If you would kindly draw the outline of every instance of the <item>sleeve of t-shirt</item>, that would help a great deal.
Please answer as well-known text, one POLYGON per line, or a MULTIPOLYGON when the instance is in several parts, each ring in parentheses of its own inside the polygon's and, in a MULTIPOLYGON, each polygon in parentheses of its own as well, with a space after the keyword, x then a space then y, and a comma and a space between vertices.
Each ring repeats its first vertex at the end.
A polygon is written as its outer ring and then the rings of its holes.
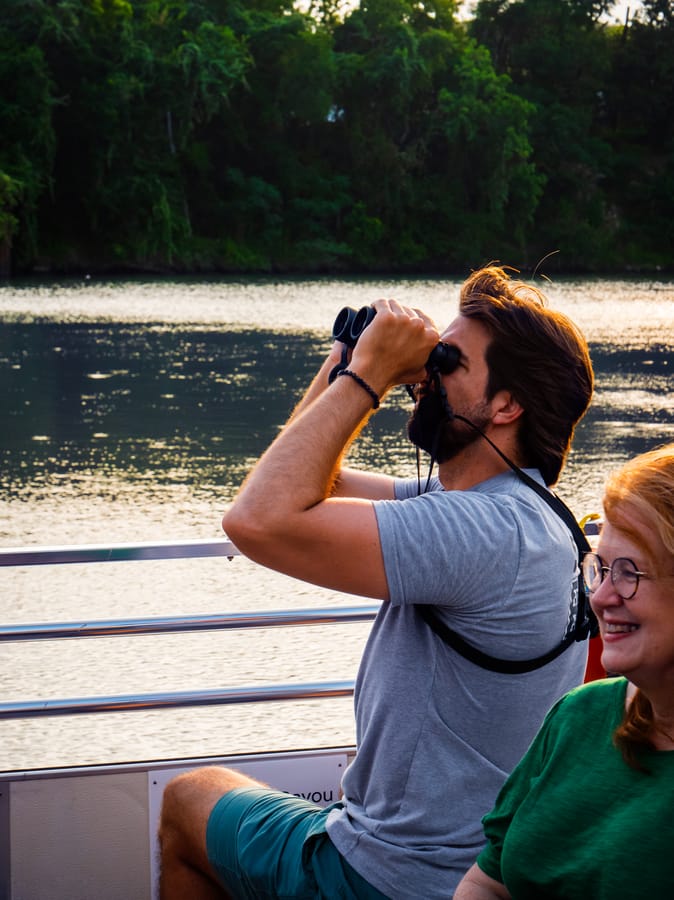
POLYGON ((429 491, 433 491, 442 490, 442 486, 437 476, 433 476, 427 486, 425 480, 413 478, 396 478, 394 481, 394 495, 396 500, 401 500, 416 496, 429 491))
POLYGON ((509 595, 518 575, 521 560, 522 524, 517 506, 508 494, 493 494, 476 491, 433 491, 406 499, 376 501, 374 505, 391 604, 400 605, 422 603, 450 607, 455 611, 488 613, 490 605, 509 595))

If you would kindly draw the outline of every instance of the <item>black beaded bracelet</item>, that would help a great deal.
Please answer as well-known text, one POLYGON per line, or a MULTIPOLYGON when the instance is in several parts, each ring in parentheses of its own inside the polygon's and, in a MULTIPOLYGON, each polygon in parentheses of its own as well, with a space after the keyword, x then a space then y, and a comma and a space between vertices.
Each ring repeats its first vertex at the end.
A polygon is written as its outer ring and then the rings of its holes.
POLYGON ((373 403, 373 409, 379 409, 380 401, 378 396, 371 386, 360 376, 351 370, 345 368, 339 371, 336 375, 341 376, 345 375, 350 377, 354 380, 371 396, 373 403))

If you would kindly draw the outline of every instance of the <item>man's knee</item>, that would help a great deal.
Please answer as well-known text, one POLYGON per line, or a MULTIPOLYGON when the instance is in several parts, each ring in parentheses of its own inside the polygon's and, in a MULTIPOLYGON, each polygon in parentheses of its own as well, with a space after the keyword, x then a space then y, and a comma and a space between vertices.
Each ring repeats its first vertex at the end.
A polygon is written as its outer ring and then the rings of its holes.
POLYGON ((188 804, 194 795, 201 790, 199 786, 204 780, 204 769, 195 769, 178 774, 170 779, 164 788, 163 799, 163 804, 166 809, 171 810, 175 807, 180 807, 183 805, 188 804))
POLYGON ((205 840, 207 822, 213 808, 220 798, 234 788, 250 786, 257 787, 260 783, 234 770, 216 766, 202 767, 179 774, 169 781, 164 789, 160 822, 160 833, 165 833, 169 830, 193 839, 197 837, 201 840, 205 840))

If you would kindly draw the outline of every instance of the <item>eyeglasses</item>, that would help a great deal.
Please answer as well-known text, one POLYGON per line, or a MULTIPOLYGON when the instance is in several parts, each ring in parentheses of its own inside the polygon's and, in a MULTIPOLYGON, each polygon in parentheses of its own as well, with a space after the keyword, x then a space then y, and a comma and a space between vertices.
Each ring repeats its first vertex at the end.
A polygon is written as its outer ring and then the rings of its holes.
POLYGON ((640 578, 650 578, 647 574, 638 570, 633 561, 627 558, 616 558, 610 566, 604 565, 603 561, 598 554, 590 552, 584 556, 582 564, 582 573, 586 587, 589 592, 595 592, 604 580, 606 573, 610 573, 612 583, 617 594, 624 600, 632 599, 637 592, 640 578))

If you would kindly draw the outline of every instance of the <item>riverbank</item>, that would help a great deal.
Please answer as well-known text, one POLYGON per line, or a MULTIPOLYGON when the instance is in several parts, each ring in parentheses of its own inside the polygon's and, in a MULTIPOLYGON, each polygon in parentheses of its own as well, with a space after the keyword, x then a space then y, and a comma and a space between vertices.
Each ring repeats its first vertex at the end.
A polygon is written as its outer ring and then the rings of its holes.
MULTIPOLYGON (((34 283, 49 280, 74 280, 144 278, 231 278, 287 278, 295 280, 320 277, 345 279, 372 278, 417 278, 436 279, 457 277, 462 278, 472 269, 490 261, 484 260, 463 267, 419 264, 389 264, 385 266, 345 266, 322 263, 314 266, 298 266, 271 264, 248 268, 232 265, 182 265, 176 262, 170 265, 150 264, 111 264, 86 261, 65 264, 58 262, 40 263, 20 272, 0 272, 0 284, 34 283)), ((498 257, 499 263, 514 267, 526 280, 534 274, 564 278, 589 277, 595 278, 650 277, 674 277, 674 259, 662 264, 649 263, 595 266, 563 264, 551 260, 532 262, 498 257)))

